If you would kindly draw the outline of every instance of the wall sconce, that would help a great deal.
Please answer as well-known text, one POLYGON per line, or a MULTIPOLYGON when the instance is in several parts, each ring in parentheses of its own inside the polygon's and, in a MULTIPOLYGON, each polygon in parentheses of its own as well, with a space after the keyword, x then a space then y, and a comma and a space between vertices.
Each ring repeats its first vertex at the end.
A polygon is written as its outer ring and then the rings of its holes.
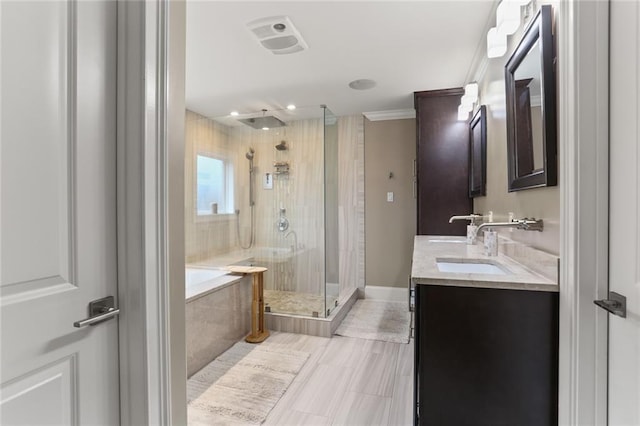
POLYGON ((470 83, 465 86, 465 94, 462 98, 462 102, 464 103, 473 105, 473 103, 477 102, 478 98, 478 84, 476 83, 470 83))
POLYGON ((501 57, 506 53, 507 49, 507 36, 499 34, 496 27, 489 29, 487 36, 487 54, 488 58, 492 58, 501 57))
POLYGON ((487 34, 487 54, 488 58, 494 58, 503 56, 506 52, 507 48, 507 37, 515 33, 521 25, 521 7, 531 2, 531 0, 503 0, 498 6, 496 12, 496 27, 491 28, 487 34))
POLYGON ((461 121, 465 121, 469 118, 469 113, 472 109, 473 108, 469 108, 467 105, 460 104, 458 108, 458 120, 461 121))
POLYGON ((506 36, 514 34, 520 26, 520 3, 507 0, 504 0, 499 5, 496 12, 496 27, 498 34, 506 36))
POLYGON ((469 116, 469 112, 473 110, 474 105, 478 100, 478 83, 470 83, 465 86, 465 94, 461 98, 461 103, 458 108, 458 120, 463 121, 467 120, 469 116))

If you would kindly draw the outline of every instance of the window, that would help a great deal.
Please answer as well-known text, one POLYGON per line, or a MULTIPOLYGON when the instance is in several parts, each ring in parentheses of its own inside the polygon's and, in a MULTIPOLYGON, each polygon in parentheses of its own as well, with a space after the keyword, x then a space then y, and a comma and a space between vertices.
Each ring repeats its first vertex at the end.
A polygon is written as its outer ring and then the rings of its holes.
POLYGON ((233 213, 233 168, 231 162, 219 157, 208 155, 198 154, 196 160, 196 210, 198 216, 217 214, 228 214, 233 213))

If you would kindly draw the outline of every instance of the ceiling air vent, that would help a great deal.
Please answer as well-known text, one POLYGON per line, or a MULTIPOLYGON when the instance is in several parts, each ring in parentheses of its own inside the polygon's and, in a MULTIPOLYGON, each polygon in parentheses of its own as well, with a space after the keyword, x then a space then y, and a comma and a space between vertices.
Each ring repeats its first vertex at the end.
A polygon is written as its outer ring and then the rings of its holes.
POLYGON ((289 18, 285 16, 276 16, 255 20, 247 23, 247 27, 251 30, 263 47, 275 54, 289 54, 299 52, 309 48, 289 18))

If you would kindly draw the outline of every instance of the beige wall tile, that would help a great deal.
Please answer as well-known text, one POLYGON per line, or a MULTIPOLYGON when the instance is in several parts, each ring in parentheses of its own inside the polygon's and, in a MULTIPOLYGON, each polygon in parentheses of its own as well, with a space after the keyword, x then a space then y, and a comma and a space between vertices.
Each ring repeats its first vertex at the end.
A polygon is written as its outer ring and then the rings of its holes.
MULTIPOLYGON (((185 217, 186 261, 191 263, 235 251, 242 251, 240 245, 247 245, 250 239, 251 219, 249 204, 249 162, 244 156, 251 146, 255 151, 254 164, 255 176, 254 217, 255 246, 279 249, 295 248, 297 256, 285 261, 272 261, 266 266, 271 270, 265 274, 265 288, 317 294, 324 294, 324 262, 323 123, 321 119, 300 120, 278 129, 259 131, 246 127, 227 127, 187 110, 185 138, 185 217), (198 218, 195 212, 195 159, 198 152, 226 156, 234 163, 234 209, 240 209, 240 215, 231 213, 198 218), (275 176, 273 189, 263 189, 262 182, 266 173, 273 173, 275 161, 290 163, 290 175, 275 176), (276 225, 282 207, 291 227, 285 232, 279 232, 276 225), (289 150, 277 151, 274 146, 284 139, 287 143, 289 150), (240 242, 237 235, 238 219, 240 242), (279 275, 278 281, 273 278, 274 274, 279 275), (288 231, 296 232, 286 237, 288 231)), ((359 190, 363 184, 362 164, 363 124, 361 116, 340 117, 338 122, 339 154, 339 199, 340 295, 349 295, 348 289, 361 285, 363 277, 364 240, 363 223, 364 194, 359 190)))
POLYGON ((187 377, 191 376, 249 333, 250 328, 252 288, 251 279, 247 276, 231 285, 188 302, 185 309, 186 325, 187 377))

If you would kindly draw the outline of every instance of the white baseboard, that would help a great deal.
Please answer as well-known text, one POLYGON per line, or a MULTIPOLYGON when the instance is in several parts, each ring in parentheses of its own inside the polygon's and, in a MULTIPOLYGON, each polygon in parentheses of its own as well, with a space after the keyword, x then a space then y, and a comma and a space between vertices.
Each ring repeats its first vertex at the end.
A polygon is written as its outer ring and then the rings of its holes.
POLYGON ((380 300, 391 301, 404 302, 408 302, 409 297, 408 292, 408 288, 404 287, 394 287, 372 286, 365 286, 365 299, 380 300))

